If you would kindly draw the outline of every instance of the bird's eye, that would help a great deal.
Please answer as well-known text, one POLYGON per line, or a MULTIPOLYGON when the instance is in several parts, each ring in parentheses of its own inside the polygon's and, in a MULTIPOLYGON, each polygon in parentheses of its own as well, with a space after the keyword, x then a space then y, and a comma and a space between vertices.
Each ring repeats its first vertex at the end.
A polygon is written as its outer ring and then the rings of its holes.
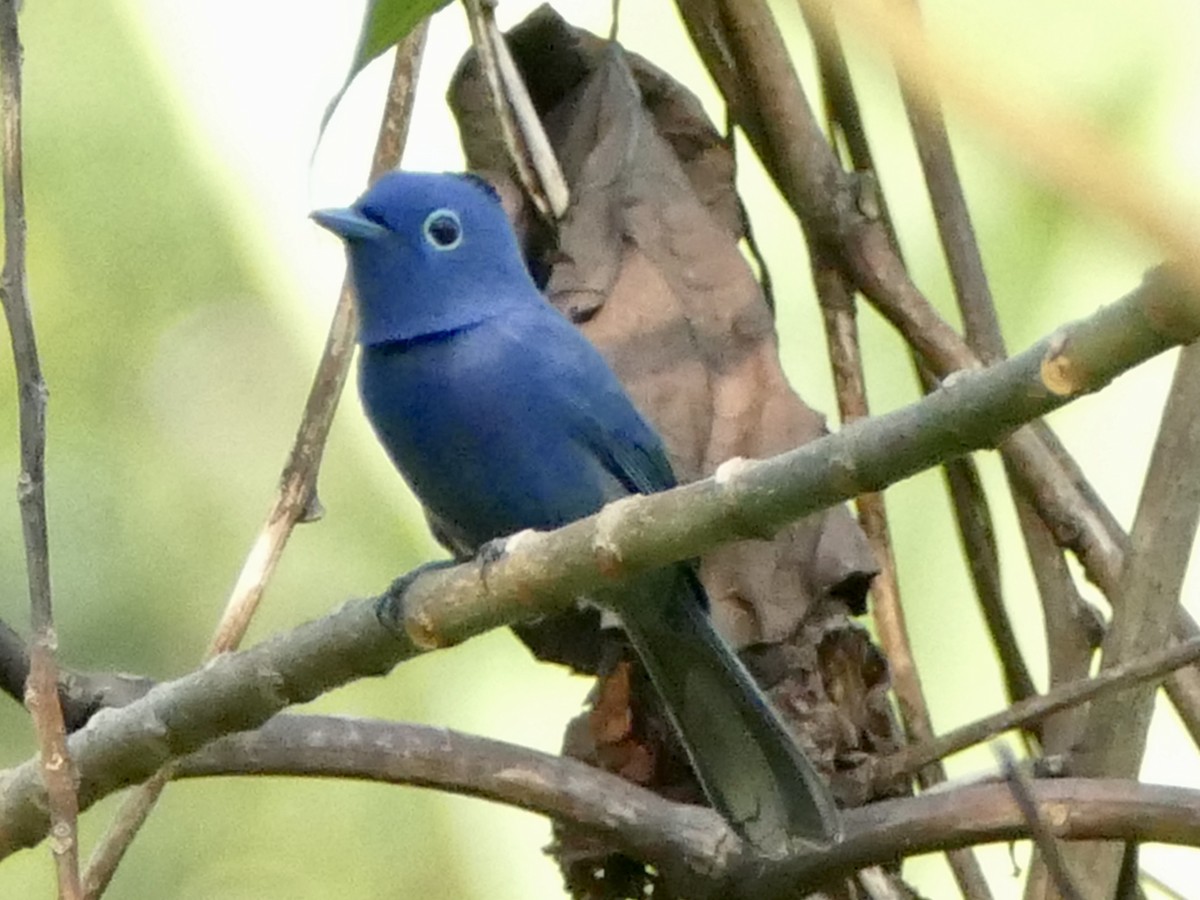
POLYGON ((424 223, 423 229, 426 240, 437 250, 451 250, 459 246, 462 240, 462 227, 459 217, 454 211, 447 209, 439 209, 429 214, 424 223))

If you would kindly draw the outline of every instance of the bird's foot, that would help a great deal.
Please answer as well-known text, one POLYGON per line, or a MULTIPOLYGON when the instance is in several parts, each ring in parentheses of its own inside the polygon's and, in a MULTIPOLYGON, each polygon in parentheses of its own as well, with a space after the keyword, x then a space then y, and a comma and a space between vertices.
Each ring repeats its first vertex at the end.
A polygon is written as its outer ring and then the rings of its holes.
POLYGON ((487 590, 489 570, 506 555, 514 550, 529 537, 538 533, 533 529, 525 529, 510 536, 494 539, 486 542, 479 547, 474 558, 480 569, 480 578, 487 590))
POLYGON ((383 626, 393 632, 407 633, 404 623, 404 595, 418 578, 430 571, 456 566, 455 560, 437 560, 426 563, 395 579, 389 587, 376 601, 376 615, 383 626))

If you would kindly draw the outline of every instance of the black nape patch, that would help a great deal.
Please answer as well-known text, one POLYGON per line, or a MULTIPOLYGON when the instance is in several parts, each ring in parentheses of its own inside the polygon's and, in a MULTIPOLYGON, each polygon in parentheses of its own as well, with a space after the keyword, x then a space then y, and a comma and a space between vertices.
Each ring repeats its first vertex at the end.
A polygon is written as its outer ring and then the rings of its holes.
POLYGON ((498 192, 492 184, 483 177, 471 172, 467 172, 460 175, 464 180, 473 184, 486 194, 492 200, 497 203, 502 203, 501 198, 498 192))

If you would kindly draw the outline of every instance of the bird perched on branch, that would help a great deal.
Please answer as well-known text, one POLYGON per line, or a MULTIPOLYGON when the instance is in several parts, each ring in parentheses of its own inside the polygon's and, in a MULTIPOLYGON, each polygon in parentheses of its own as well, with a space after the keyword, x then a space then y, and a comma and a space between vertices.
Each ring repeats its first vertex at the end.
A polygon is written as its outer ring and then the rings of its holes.
MULTIPOLYGON (((596 512, 619 497, 670 489, 676 482, 659 437, 640 415, 601 355, 572 324, 545 301, 526 269, 515 235, 493 188, 473 175, 395 173, 384 176, 350 208, 316 211, 313 220, 344 239, 356 292, 359 318, 360 386, 364 410, 389 456, 429 512, 435 527, 450 544, 467 552, 523 529, 553 529, 596 512)), ((614 615, 650 674, 698 776, 713 806, 752 844, 771 853, 785 848, 793 837, 824 844, 839 837, 838 816, 828 789, 737 658, 710 623, 704 591, 690 563, 678 563, 590 597, 614 615)))

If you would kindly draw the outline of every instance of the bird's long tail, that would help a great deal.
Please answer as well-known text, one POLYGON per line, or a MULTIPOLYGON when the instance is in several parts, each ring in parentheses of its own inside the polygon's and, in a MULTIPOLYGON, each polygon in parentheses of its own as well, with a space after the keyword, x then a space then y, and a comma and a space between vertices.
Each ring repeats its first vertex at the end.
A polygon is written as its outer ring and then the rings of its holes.
POLYGON ((826 845, 841 838, 840 821, 830 790, 736 656, 716 631, 707 612, 702 587, 688 566, 675 566, 639 578, 618 609, 626 630, 662 698, 710 801, 741 835, 762 851, 775 852, 788 847, 790 837, 826 845))

